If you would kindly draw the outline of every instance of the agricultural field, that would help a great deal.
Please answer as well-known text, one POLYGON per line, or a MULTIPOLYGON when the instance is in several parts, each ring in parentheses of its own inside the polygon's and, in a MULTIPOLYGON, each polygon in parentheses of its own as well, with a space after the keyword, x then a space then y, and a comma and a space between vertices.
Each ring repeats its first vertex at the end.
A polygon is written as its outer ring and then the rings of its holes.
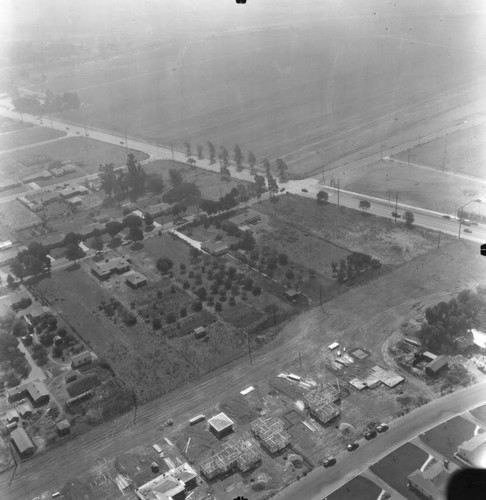
POLYGON ((413 232, 408 231, 403 225, 395 225, 391 219, 363 217, 359 211, 333 205, 320 205, 314 200, 293 195, 280 196, 277 203, 264 202, 253 205, 253 209, 268 216, 268 224, 259 224, 256 228, 257 241, 278 247, 288 254, 290 259, 298 262, 325 276, 331 277, 331 263, 344 258, 351 252, 363 252, 379 260, 385 265, 396 266, 428 252, 437 247, 437 237, 435 232, 421 229, 413 232))
POLYGON ((428 457, 427 453, 409 442, 402 446, 369 468, 374 473, 396 490, 402 495, 409 500, 420 500, 417 496, 408 489, 407 484, 407 476, 416 470, 421 468, 428 457))
MULTIPOLYGON (((229 147, 238 142, 244 151, 252 149, 258 158, 285 157, 293 172, 308 172, 345 155, 376 144, 377 139, 399 142, 418 136, 414 125, 420 124, 421 133, 440 128, 444 98, 452 111, 475 100, 481 95, 475 85, 481 74, 478 68, 484 67, 484 56, 479 45, 479 24, 468 15, 415 16, 388 15, 385 10, 381 16, 367 16, 367 22, 357 23, 353 14, 333 15, 333 21, 322 25, 322 17, 317 16, 305 23, 254 32, 236 31, 231 33, 194 36, 193 26, 186 26, 187 37, 180 36, 175 43, 152 46, 145 51, 129 52, 113 58, 79 64, 73 74, 54 67, 39 68, 46 76, 50 90, 57 92, 77 91, 83 104, 81 108, 63 113, 62 118, 158 142, 182 146, 184 140, 205 144, 207 139, 229 147), (394 56, 400 53, 400 64, 394 56)), ((45 92, 47 84, 32 85, 33 90, 45 92)))
POLYGON ((0 204, 0 227, 5 227, 5 231, 10 235, 16 231, 40 225, 42 222, 39 216, 33 212, 16 200, 13 200, 0 204))
POLYGON ((0 134, 0 151, 2 151, 24 147, 33 144, 58 138, 64 137, 67 133, 44 127, 32 127, 21 130, 13 131, 8 133, 0 134))
POLYGON ((448 214, 455 215, 455 208, 464 204, 476 197, 486 193, 486 180, 461 177, 442 172, 434 169, 382 160, 346 173, 341 183, 342 188, 386 199, 394 200, 397 192, 399 196, 399 203, 409 204, 448 214))
MULTIPOLYGON (((459 445, 473 437, 476 433, 476 424, 460 416, 457 416, 433 428, 419 437, 423 442, 450 460, 454 459, 454 454, 459 445)), ((484 432, 484 429, 479 428, 479 432, 484 432)))
MULTIPOLYGON (((4 177, 23 177, 34 173, 42 168, 45 164, 55 161, 69 161, 79 166, 85 175, 97 172, 100 164, 113 163, 117 166, 124 165, 127 157, 127 150, 120 146, 115 146, 91 139, 74 137, 70 137, 48 144, 29 147, 13 153, 7 153, 2 156, 2 170, 4 177)), ((140 161, 146 159, 148 155, 132 150, 128 150, 140 161)))
POLYGON ((456 131, 442 138, 423 144, 406 151, 393 156, 402 161, 429 167, 442 171, 464 174, 486 181, 486 153, 484 147, 486 132, 486 124, 472 126, 465 130, 456 131))

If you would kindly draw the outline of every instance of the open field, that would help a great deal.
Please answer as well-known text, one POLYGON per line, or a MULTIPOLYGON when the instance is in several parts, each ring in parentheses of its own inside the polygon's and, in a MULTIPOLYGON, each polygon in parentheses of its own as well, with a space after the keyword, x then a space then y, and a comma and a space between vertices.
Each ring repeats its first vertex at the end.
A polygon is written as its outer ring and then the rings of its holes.
POLYGON ((18 121, 5 117, 0 117, 0 134, 5 134, 14 131, 18 130, 27 129, 35 126, 26 122, 22 122, 20 119, 18 121))
POLYGON ((420 437, 423 442, 439 452, 449 460, 454 460, 453 455, 459 445, 473 437, 475 434, 476 424, 462 417, 458 416, 428 431, 420 437))
POLYGON ((486 193, 486 180, 462 178, 443 173, 439 170, 423 168, 416 166, 382 160, 349 172, 345 176, 345 180, 341 179, 341 184, 343 188, 386 199, 390 197, 390 205, 393 210, 397 192, 399 197, 398 202, 417 206, 449 214, 455 214, 455 207, 460 206, 480 195, 486 193))
MULTIPOLYGON (((418 137, 413 125, 419 123, 421 131, 440 128, 437 115, 444 112, 444 101, 449 110, 480 97, 478 89, 472 88, 485 62, 479 43, 480 22, 470 15, 414 16, 388 16, 385 10, 381 16, 367 16, 365 22, 358 22, 354 16, 334 17, 332 23, 313 22, 251 33, 241 32, 196 36, 188 26, 187 37, 181 37, 177 43, 161 45, 145 52, 127 53, 112 59, 80 64, 75 71, 66 72, 53 68, 42 68, 53 92, 77 91, 84 107, 64 113, 67 119, 148 139, 181 146, 184 140, 204 143, 209 140, 231 147, 237 141, 245 152, 251 148, 258 158, 286 157, 292 169, 301 173, 373 144, 378 140, 418 137)), ((46 84, 32 86, 36 90, 45 91, 46 84)))
POLYGON ((184 182, 195 183, 198 187, 201 193, 201 197, 205 199, 218 200, 240 184, 248 184, 244 181, 232 179, 221 180, 221 175, 199 168, 191 168, 186 164, 180 162, 169 160, 156 160, 156 161, 145 163, 143 167, 146 173, 156 173, 162 175, 166 185, 169 185, 169 169, 177 169, 183 176, 184 182))
POLYGON ((381 492, 381 488, 365 477, 357 476, 327 497, 327 500, 350 500, 359 498, 361 500, 377 500, 381 492))
POLYGON ((40 225, 42 221, 39 216, 27 208, 22 204, 16 200, 15 200, 0 204, 0 222, 1 226, 5 226, 10 236, 15 231, 40 225))
POLYGON ((410 150, 395 155, 396 158, 406 162, 432 167, 438 170, 444 169, 448 172, 452 172, 470 175, 486 180, 486 152, 484 146, 486 135, 486 125, 482 124, 465 130, 457 131, 444 137, 415 147, 410 150))
MULTIPOLYGON (((0 135, 0 151, 18 148, 39 142, 50 140, 62 137, 66 135, 66 133, 55 130, 45 127, 33 127, 20 130, 14 131, 0 135)), ((0 156, 0 165, 2 161, 0 156)))
POLYGON ((427 453, 409 442, 402 446, 369 468, 374 472, 374 473, 386 482, 401 494, 410 500, 420 500, 417 496, 408 489, 407 484, 407 476, 422 466, 428 457, 427 453))
MULTIPOLYGON (((127 150, 120 146, 115 146, 91 139, 70 137, 52 143, 39 146, 34 146, 12 153, 8 153, 2 156, 2 172, 5 177, 22 177, 37 172, 44 164, 54 161, 69 161, 77 164, 84 171, 85 175, 97 172, 100 164, 113 163, 117 166, 125 164, 127 156, 127 150)), ((133 150, 129 150, 139 160, 146 159, 147 155, 133 150)))
POLYGON ((419 229, 411 231, 401 225, 396 225, 393 220, 375 217, 364 217, 360 211, 336 206, 332 204, 320 205, 314 200, 297 196, 289 195, 279 197, 279 201, 274 204, 267 202, 256 204, 251 208, 270 216, 268 226, 260 225, 256 227, 258 238, 267 243, 275 245, 285 250, 291 259, 315 269, 321 274, 331 276, 331 262, 344 258, 350 251, 366 253, 380 260, 383 264, 398 265, 430 251, 437 246, 437 236, 434 231, 419 229), (305 231, 310 236, 304 236, 305 231))

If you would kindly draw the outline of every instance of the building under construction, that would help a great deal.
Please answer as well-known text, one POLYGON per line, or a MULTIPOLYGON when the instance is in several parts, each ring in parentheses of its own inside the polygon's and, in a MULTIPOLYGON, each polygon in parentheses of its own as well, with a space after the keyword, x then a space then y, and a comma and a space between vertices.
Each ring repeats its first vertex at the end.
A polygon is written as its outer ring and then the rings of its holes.
POLYGON ((258 466, 261 462, 261 455, 257 443, 249 437, 237 439, 233 438, 224 443, 221 450, 214 455, 202 461, 199 466, 202 475, 208 480, 212 480, 218 477, 223 477, 232 474, 238 470, 242 473, 246 473, 258 466))
POLYGON ((326 424, 340 415, 340 408, 335 403, 341 399, 340 390, 332 386, 328 386, 311 391, 303 397, 306 406, 309 410, 312 417, 319 421, 322 424, 326 424))
POLYGON ((275 455, 282 451, 291 444, 291 435, 285 431, 283 422, 279 418, 273 417, 266 419, 261 417, 251 422, 251 430, 252 432, 262 445, 270 454, 275 455))

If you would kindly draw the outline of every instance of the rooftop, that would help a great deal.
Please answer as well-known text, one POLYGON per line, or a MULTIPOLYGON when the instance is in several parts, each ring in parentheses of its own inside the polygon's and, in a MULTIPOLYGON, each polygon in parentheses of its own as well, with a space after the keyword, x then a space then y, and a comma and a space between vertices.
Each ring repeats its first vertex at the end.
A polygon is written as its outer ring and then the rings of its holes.
POLYGON ((442 498, 445 492, 450 475, 450 473, 446 470, 441 462, 438 462, 425 469, 425 471, 417 470, 408 476, 409 481, 418 489, 424 493, 429 495, 433 498, 442 498))
POLYGON ((34 447, 34 445, 25 431, 22 427, 18 427, 11 432, 10 437, 14 441, 16 446, 20 453, 23 453, 28 450, 34 447))
POLYGON ((125 274, 125 278, 128 283, 132 285, 136 286, 147 281, 147 278, 142 274, 138 272, 134 271, 133 271, 126 275, 125 274))
POLYGON ((434 372, 438 371, 442 368, 448 364, 448 360, 447 356, 441 355, 442 356, 438 356, 429 363, 427 364, 426 369, 427 369, 434 372))
POLYGON ((210 426, 214 428, 217 432, 221 432, 228 428, 233 426, 234 425, 234 421, 228 417, 225 413, 221 412, 208 420, 210 426))
POLYGON ((247 211, 247 212, 233 217, 228 220, 232 222, 238 226, 245 224, 251 224, 251 223, 261 219, 261 214, 257 212, 250 210, 247 211))

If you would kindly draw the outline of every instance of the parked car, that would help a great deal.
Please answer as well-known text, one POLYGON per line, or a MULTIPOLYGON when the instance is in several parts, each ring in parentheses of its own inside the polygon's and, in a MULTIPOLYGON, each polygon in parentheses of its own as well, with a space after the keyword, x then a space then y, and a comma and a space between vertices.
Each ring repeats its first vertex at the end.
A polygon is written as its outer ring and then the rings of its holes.
POLYGON ((462 218, 461 223, 466 226, 471 226, 471 222, 469 220, 463 219, 462 218))
POLYGON ((380 433, 382 433, 388 430, 389 426, 383 422, 376 427, 376 431, 380 433))
POLYGON ((353 451, 359 447, 359 443, 355 441, 350 443, 347 446, 347 450, 349 451, 353 451))
POLYGON ((447 215, 443 215, 442 218, 449 220, 451 219, 451 216, 447 215))
POLYGON ((287 188, 280 188, 280 192, 284 192, 286 189, 287 188))
POLYGON ((478 226, 478 223, 473 221, 471 223, 472 226, 478 226))
POLYGON ((376 430, 370 430, 365 433, 364 436, 366 440, 370 440, 376 437, 377 435, 377 434, 376 430))
POLYGON ((335 464, 336 462, 336 458, 332 456, 328 456, 330 457, 327 457, 323 460, 322 465, 326 468, 327 468, 335 464))
POLYGON ((465 228, 463 231, 467 233, 472 233, 472 230, 468 228, 465 228))
POLYGON ((392 212, 392 217, 401 218, 401 215, 400 214, 396 212, 392 212))
POLYGON ((308 193, 307 192, 309 191, 305 188, 302 188, 302 192, 308 193))

